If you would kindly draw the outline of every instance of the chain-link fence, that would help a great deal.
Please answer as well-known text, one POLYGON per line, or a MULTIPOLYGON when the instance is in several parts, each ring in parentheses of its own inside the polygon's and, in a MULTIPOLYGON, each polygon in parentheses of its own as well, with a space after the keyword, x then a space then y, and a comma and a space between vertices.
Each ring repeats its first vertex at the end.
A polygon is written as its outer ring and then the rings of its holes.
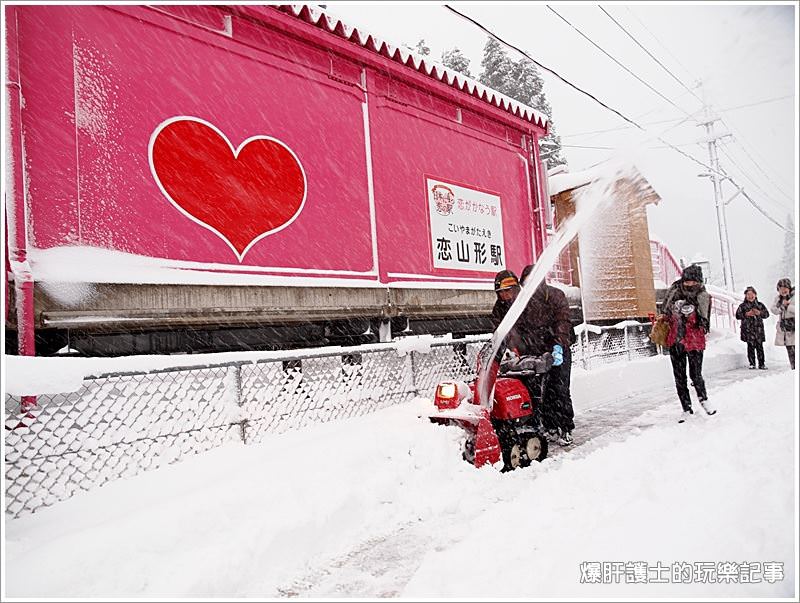
MULTIPOLYGON (((424 395, 431 395, 436 384, 442 379, 473 379, 478 351, 491 337, 487 335, 411 347, 404 340, 390 344, 357 347, 347 352, 303 352, 275 359, 157 370, 144 373, 112 373, 86 378, 76 392, 31 396, 6 395, 6 454, 5 459, 6 513, 15 518, 120 477, 131 476, 231 442, 258 442, 271 434, 365 414, 424 395)), ((643 331, 650 325, 603 329, 580 337, 573 349, 574 363, 623 360, 656 353, 643 331)))
POLYGON ((651 323, 639 323, 635 321, 626 321, 613 326, 598 327, 589 325, 579 327, 578 341, 572 346, 573 365, 588 369, 597 366, 619 361, 628 361, 655 355, 659 352, 650 339, 651 323))

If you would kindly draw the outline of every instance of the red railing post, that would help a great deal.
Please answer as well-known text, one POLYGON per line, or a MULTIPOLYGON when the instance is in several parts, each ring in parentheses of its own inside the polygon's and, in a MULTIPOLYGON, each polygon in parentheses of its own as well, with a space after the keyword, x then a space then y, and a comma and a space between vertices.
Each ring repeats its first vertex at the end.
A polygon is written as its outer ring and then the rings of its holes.
MULTIPOLYGON (((6 139, 9 161, 6 177, 6 234, 8 265, 13 276, 15 293, 15 309, 18 338, 18 354, 30 356, 35 355, 34 282, 27 256, 27 234, 25 172, 22 138, 22 95, 19 72, 17 9, 12 6, 4 7, 6 14, 6 33, 7 67, 5 84, 8 104, 6 139)), ((32 419, 30 412, 37 406, 36 396, 22 396, 20 413, 32 419)), ((18 427, 25 426, 21 422, 18 427)))
POLYGON ((35 355, 33 287, 34 283, 27 256, 27 235, 25 175, 22 140, 22 93, 20 84, 17 27, 17 7, 6 6, 6 40, 7 58, 6 89, 9 111, 6 135, 9 155, 9 165, 6 174, 7 241, 10 267, 14 279, 16 316, 18 336, 18 352, 22 355, 35 355))

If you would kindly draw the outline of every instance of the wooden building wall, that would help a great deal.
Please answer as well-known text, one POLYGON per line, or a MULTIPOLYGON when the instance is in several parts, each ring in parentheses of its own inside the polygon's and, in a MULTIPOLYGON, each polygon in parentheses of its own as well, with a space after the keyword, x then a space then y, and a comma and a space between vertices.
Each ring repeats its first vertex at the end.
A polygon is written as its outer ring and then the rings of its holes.
MULTIPOLYGON (((656 310, 656 304, 646 207, 649 203, 656 203, 661 199, 642 177, 619 180, 614 189, 615 200, 610 206, 597 214, 589 225, 570 246, 574 285, 581 287, 587 322, 614 322, 627 319, 644 318, 656 310)), ((559 193, 554 197, 556 226, 575 213, 575 199, 585 185, 559 193)))

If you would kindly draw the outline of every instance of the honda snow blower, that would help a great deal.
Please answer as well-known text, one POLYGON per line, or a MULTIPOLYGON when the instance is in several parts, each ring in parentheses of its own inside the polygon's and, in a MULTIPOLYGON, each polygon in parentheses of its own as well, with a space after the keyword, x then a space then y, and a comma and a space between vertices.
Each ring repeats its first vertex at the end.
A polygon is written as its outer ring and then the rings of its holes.
POLYGON ((478 355, 478 378, 468 384, 456 381, 444 381, 439 383, 435 391, 436 411, 429 415, 431 421, 441 424, 457 425, 466 431, 463 458, 477 467, 487 464, 497 465, 502 460, 502 470, 507 471, 527 466, 534 461, 541 461, 547 456, 548 443, 543 431, 541 419, 541 406, 547 372, 553 366, 553 356, 548 352, 540 356, 513 356, 500 362, 492 358, 485 389, 480 387, 481 364, 489 360, 485 357, 492 349, 487 344, 478 355), (489 392, 485 404, 480 398, 480 391, 489 392), (520 378, 525 378, 531 385, 530 391, 520 378))

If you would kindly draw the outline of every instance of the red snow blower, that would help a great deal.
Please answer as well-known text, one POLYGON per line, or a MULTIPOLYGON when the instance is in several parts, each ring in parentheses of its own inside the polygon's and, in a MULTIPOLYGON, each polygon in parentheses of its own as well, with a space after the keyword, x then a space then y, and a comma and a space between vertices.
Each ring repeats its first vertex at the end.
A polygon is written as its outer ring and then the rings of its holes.
POLYGON ((478 357, 478 378, 469 383, 450 381, 440 382, 435 391, 435 405, 437 409, 429 418, 436 423, 461 426, 467 433, 463 454, 464 459, 478 467, 503 462, 503 472, 527 466, 533 461, 541 461, 547 456, 548 442, 544 435, 541 420, 541 405, 546 375, 553 363, 553 356, 548 352, 540 356, 514 356, 500 363, 492 358, 485 391, 489 391, 489 399, 485 405, 480 399, 480 384, 481 366, 491 346, 485 346, 478 357), (519 378, 525 378, 532 384, 533 400, 528 388, 519 378))

